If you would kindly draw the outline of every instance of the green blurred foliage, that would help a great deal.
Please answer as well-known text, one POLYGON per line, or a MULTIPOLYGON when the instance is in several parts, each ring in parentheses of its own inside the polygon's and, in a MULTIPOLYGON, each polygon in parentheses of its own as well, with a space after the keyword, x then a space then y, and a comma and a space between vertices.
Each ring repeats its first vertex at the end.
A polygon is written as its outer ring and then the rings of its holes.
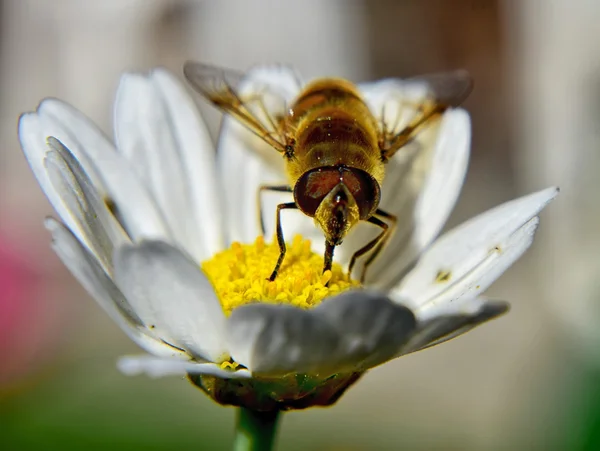
MULTIPOLYGON (((56 369, 26 386, 4 394, 0 400, 0 451, 103 450, 117 451, 134 450, 231 450, 235 413, 233 408, 219 406, 183 378, 151 379, 143 376, 130 378, 122 375, 116 370, 113 357, 104 356, 68 362, 55 362, 56 369)), ((386 415, 384 411, 350 409, 342 402, 331 408, 318 408, 284 414, 279 427, 278 450, 343 450, 356 451, 405 449, 450 451, 464 449, 469 436, 466 431, 456 431, 460 435, 432 434, 426 439, 394 416, 386 415)))
POLYGON ((41 381, 27 391, 5 397, 0 408, 0 449, 5 451, 38 450, 129 450, 140 449, 151 450, 190 449, 225 450, 231 448, 230 431, 233 425, 233 409, 225 409, 215 405, 185 380, 170 379, 156 380, 141 377, 128 379, 116 372, 112 361, 104 367, 93 368, 89 362, 82 362, 80 367, 68 369, 41 381), (123 379, 120 385, 116 378, 123 379))
POLYGON ((575 451, 596 451, 600 450, 600 367, 589 365, 583 365, 580 369, 582 373, 576 382, 572 396, 571 407, 565 427, 566 435, 566 441, 564 449, 575 451))

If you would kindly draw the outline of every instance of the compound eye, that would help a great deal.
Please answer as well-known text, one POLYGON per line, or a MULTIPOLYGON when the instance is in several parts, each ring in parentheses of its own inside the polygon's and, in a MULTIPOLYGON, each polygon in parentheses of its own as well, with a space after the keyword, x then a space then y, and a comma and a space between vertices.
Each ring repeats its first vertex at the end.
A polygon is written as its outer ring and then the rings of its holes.
POLYGON ((356 168, 349 168, 344 172, 343 181, 353 196, 359 209, 360 218, 364 220, 369 218, 375 211, 379 205, 380 197, 380 188, 378 183, 371 175, 364 171, 356 168))
POLYGON ((337 168, 319 168, 308 171, 301 176, 296 183, 294 189, 294 198, 299 208, 308 216, 314 217, 317 209, 327 194, 341 182, 341 174, 337 168))

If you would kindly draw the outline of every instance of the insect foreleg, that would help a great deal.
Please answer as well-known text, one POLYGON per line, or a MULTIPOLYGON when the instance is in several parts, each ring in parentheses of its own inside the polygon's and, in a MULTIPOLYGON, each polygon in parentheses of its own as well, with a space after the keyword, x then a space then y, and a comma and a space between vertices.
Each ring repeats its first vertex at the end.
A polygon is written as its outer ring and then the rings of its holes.
POLYGON ((274 281, 277 276, 278 272, 283 261, 285 256, 286 250, 286 246, 281 225, 281 210, 286 209, 297 209, 298 207, 295 202, 286 203, 278 204, 276 214, 276 223, 277 239, 279 247, 280 254, 274 269, 269 279, 270 281, 274 281))

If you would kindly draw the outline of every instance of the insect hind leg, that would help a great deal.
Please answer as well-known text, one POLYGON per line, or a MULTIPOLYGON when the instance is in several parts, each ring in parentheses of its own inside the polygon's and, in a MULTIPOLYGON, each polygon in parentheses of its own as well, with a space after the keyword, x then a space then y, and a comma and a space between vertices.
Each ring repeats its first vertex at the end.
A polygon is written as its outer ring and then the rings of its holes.
POLYGON ((377 209, 374 215, 369 218, 368 222, 381 228, 383 230, 376 237, 354 253, 350 261, 348 272, 349 275, 351 275, 358 258, 373 250, 371 254, 364 263, 359 282, 364 283, 366 276, 367 269, 380 253, 394 233, 397 221, 397 217, 381 209, 377 209), (389 221, 391 225, 376 217, 376 215, 389 221))

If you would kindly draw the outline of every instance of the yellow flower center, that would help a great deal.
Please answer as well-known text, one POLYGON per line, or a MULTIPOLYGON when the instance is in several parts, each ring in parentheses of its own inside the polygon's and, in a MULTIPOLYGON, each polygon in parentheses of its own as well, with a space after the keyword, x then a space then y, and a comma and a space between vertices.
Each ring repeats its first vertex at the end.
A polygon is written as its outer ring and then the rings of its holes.
POLYGON ((241 244, 235 241, 230 248, 215 255, 209 260, 202 263, 202 269, 212 284, 226 314, 230 314, 233 309, 242 305, 255 302, 262 302, 288 304, 302 308, 311 308, 318 304, 325 298, 351 288, 359 286, 359 282, 352 280, 344 272, 339 264, 334 263, 331 271, 322 272, 323 266, 323 257, 311 251, 311 242, 298 235, 288 244, 285 258, 276 279, 272 281, 268 280, 279 255, 279 248, 276 242, 267 245, 261 235, 253 244, 241 244))

